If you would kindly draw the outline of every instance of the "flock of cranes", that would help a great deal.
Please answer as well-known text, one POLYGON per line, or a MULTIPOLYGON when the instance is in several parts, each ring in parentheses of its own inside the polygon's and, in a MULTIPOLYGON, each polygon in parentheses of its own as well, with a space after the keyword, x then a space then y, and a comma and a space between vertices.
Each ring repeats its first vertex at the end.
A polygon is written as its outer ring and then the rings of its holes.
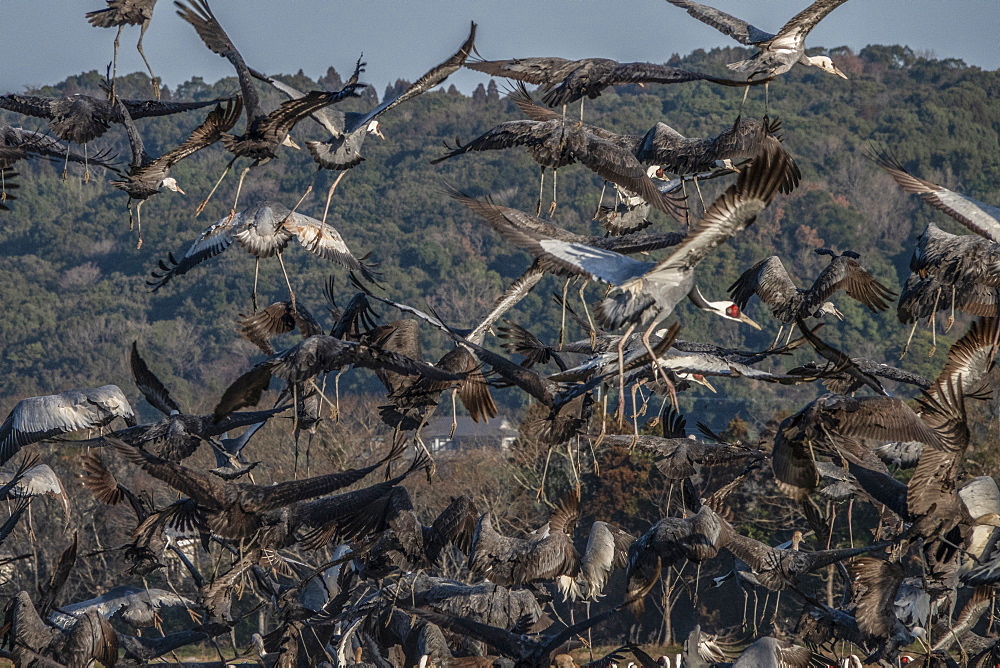
POLYGON ((991 372, 1000 337, 1000 210, 912 175, 885 149, 870 156, 900 184, 975 233, 953 236, 931 223, 918 240, 897 310, 901 322, 934 321, 940 310, 977 315, 934 381, 879 361, 852 357, 824 342, 808 319, 845 318, 832 300, 840 291, 877 313, 897 296, 849 250, 815 249, 831 261, 808 290, 796 286, 777 255, 761 260, 732 281, 728 300, 709 300, 698 286, 698 264, 800 184, 800 170, 782 142, 777 119, 739 117, 713 137, 688 139, 661 121, 643 134, 621 135, 584 122, 583 102, 613 85, 700 82, 750 90, 801 64, 846 78, 827 56, 806 56, 805 37, 816 24, 846 0, 817 0, 773 34, 691 0, 667 0, 759 52, 728 67, 743 79, 727 79, 657 64, 551 58, 483 60, 475 50, 476 24, 455 53, 396 96, 361 114, 331 108, 363 90, 361 59, 341 91, 301 91, 248 65, 205 0, 174 3, 207 47, 233 64, 240 95, 196 104, 122 99, 114 88, 122 27, 140 24, 139 50, 159 91, 141 44, 156 0, 108 0, 106 8, 86 14, 93 26, 119 28, 104 98, 0 95, 0 108, 47 120, 54 136, 5 125, 0 133, 1 209, 12 206, 18 160, 41 158, 111 169, 141 235, 141 204, 162 190, 184 192, 169 170, 179 161, 220 141, 233 156, 196 216, 240 157, 252 161, 241 172, 230 214, 207 227, 184 252, 161 259, 148 284, 156 291, 237 243, 257 259, 277 256, 290 297, 258 309, 256 270, 250 312, 238 319, 239 332, 264 355, 225 391, 210 414, 185 413, 133 342, 129 361, 136 387, 163 418, 140 425, 124 391, 113 385, 21 399, 0 427, 0 497, 11 500, 0 542, 14 532, 37 495, 67 498, 63 482, 44 462, 47 441, 78 449, 82 486, 135 527, 121 553, 130 581, 83 602, 66 603, 59 593, 80 558, 76 536, 34 594, 25 588, 7 603, 2 655, 25 667, 146 664, 198 642, 225 666, 220 642, 244 620, 249 596, 268 609, 272 624, 255 635, 240 661, 282 666, 574 666, 572 651, 605 619, 639 613, 661 577, 689 590, 691 632, 681 654, 656 659, 629 641, 587 666, 732 666, 1000 665, 1000 644, 991 633, 1000 567, 1000 488, 991 476, 968 478, 962 465, 972 434, 967 403, 993 397, 991 372), (463 66, 519 82, 510 97, 525 118, 506 121, 440 156, 434 163, 472 152, 523 147, 553 179, 551 206, 542 218, 543 180, 533 215, 442 183, 442 190, 534 261, 468 330, 380 293, 379 274, 326 221, 337 186, 362 161, 366 136, 383 136, 378 117, 439 84, 463 66), (518 537, 503 534, 497 517, 461 495, 424 525, 404 484, 411 475, 434 477, 435 463, 420 434, 447 392, 478 421, 497 416, 491 387, 517 387, 544 408, 522 426, 522 435, 553 452, 618 447, 636 457, 650 455, 665 484, 680 490, 679 508, 637 536, 599 518, 591 524, 582 556, 575 545, 588 488, 576 479, 542 525, 518 537), (373 369, 387 392, 378 416, 393 431, 369 466, 263 485, 254 482, 254 434, 278 416, 292 416, 289 443, 314 430, 340 404, 325 382, 351 367, 373 369), (701 425, 702 439, 688 433, 676 394, 715 375, 788 385, 823 381, 829 391, 781 421, 768 443, 730 442, 701 425), (241 194, 254 200, 252 169, 297 146, 290 133, 310 116, 331 136, 305 144, 319 169, 339 172, 327 192, 322 220, 296 211, 312 191, 238 208, 241 194), (575 313, 564 293, 562 306, 590 335, 582 341, 549 344, 515 321, 498 322, 548 274, 605 285, 603 298, 575 313), (741 533, 728 501, 761 467, 770 467, 775 487, 793 502, 810 531, 776 547, 741 533), (781 327, 766 351, 743 351, 681 339, 685 300, 722 319, 762 329, 744 310, 756 295, 781 327), (341 309, 333 278, 325 289, 335 321, 328 331, 296 295, 282 254, 293 237, 312 253, 347 270, 357 291, 341 309), (590 237, 554 225, 558 170, 579 162, 614 187, 614 202, 595 212, 604 229, 590 237), (157 158, 147 154, 136 119, 213 107, 186 141, 157 158), (708 629, 699 617, 699 590, 738 586, 744 594, 743 629, 708 629), (132 150, 127 169, 87 146, 119 124, 132 150), (165 607, 185 608, 193 621, 189 628, 160 636, 126 631, 156 624, 165 607), (146 584, 169 558, 184 564, 187 596, 146 584), (654 434, 639 434, 636 390, 664 397, 654 434), (825 361, 779 372, 758 367, 806 344, 825 361), (436 363, 422 358, 421 327, 441 330, 455 345, 436 363), (125 471, 143 471, 145 485, 171 488, 179 500, 159 507, 150 494, 121 483, 125 471), (871 541, 853 533, 852 505, 871 505, 882 519, 871 541), (289 98, 268 114, 262 107, 256 86, 271 85, 289 98), (216 569, 201 569, 181 546, 186 540, 215 555, 216 569), (836 508, 847 501, 850 546, 836 545, 836 508), (699 183, 736 174, 722 194, 706 203, 699 183), (680 224, 680 231, 647 233, 654 208, 680 224), (700 568, 713 562, 734 563, 728 574, 705 583, 700 568), (885 381, 913 386, 921 398, 909 402, 885 390, 885 381), (217 467, 202 471, 189 459, 200 449, 212 451, 217 467), (606 389, 617 393, 617 429, 609 430, 606 389), (302 340, 280 351, 271 340, 297 330, 302 340), (396 321, 379 323, 375 303, 403 313, 396 321), (553 594, 566 600, 575 618, 562 623, 553 594), (828 573, 825 602, 809 575, 828 573), (772 611, 758 609, 758 594, 776 592, 772 611), (445 560, 459 561, 462 580, 445 576, 445 560), (279 393, 269 409, 260 405, 273 384, 279 393), (580 101, 580 119, 567 116, 567 105, 580 101), (659 262, 632 257, 665 250, 659 262), (591 615, 590 604, 602 600, 613 604, 591 615), (631 391, 632 432, 624 425, 631 391), (540 105, 524 83, 539 85, 540 105))

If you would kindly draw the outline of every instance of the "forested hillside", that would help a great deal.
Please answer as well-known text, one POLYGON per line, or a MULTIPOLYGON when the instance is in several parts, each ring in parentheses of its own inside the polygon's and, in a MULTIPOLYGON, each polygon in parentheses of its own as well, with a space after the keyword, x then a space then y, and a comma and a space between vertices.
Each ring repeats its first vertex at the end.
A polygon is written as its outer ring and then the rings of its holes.
MULTIPOLYGON (((129 229, 125 194, 107 184, 110 174, 93 167, 88 181, 74 164, 63 181, 61 163, 26 162, 20 165, 20 187, 0 221, 0 414, 5 415, 20 398, 115 383, 145 418, 155 415, 131 381, 127 357, 133 339, 180 405, 190 412, 210 411, 227 385, 262 357, 259 350, 236 334, 237 315, 249 312, 254 260, 237 245, 153 293, 145 281, 168 252, 179 258, 201 231, 230 212, 239 169, 228 177, 201 217, 194 212, 230 158, 217 144, 181 162, 171 171, 187 195, 163 191, 143 208, 143 247, 129 229)), ((780 118, 785 145, 802 170, 803 182, 792 194, 778 197, 752 227, 715 251, 698 268, 698 283, 709 299, 724 299, 727 287, 751 264, 777 253, 799 286, 809 286, 828 261, 812 252, 819 247, 856 251, 879 280, 898 292, 917 236, 931 219, 952 233, 965 231, 903 191, 864 155, 867 148, 887 146, 914 173, 986 202, 1000 203, 1000 77, 957 61, 919 57, 906 47, 871 46, 856 54, 841 48, 830 52, 849 81, 797 66, 770 86, 770 116, 780 118)), ((454 327, 468 327, 531 261, 444 192, 447 185, 531 212, 538 193, 538 166, 521 150, 472 154, 431 165, 457 139, 466 141, 503 121, 521 117, 500 82, 489 82, 467 97, 454 89, 421 95, 381 117, 385 139, 367 138, 364 163, 347 173, 334 196, 329 219, 358 257, 368 252, 377 263, 384 295, 418 307, 429 306, 454 327)), ((582 516, 619 522, 629 531, 644 532, 676 498, 645 456, 613 448, 598 449, 585 463, 528 442, 508 454, 485 450, 442 463, 436 483, 411 482, 414 505, 420 512, 443 507, 453 495, 468 494, 509 528, 535 528, 547 510, 533 492, 548 490, 551 499, 581 478, 586 491, 582 516)), ((688 136, 715 136, 735 121, 742 91, 693 83, 672 86, 618 87, 585 104, 585 121, 614 131, 640 135, 660 120, 688 136)), ((690 427, 700 420, 735 437, 756 437, 824 391, 817 383, 792 387, 714 378, 717 395, 698 387, 680 396, 690 427)), ((381 427, 367 391, 377 381, 366 371, 348 371, 341 381, 343 421, 326 420, 310 445, 312 473, 372 459, 372 444, 381 427)), ((128 541, 129 522, 76 485, 69 492, 86 517, 76 523, 87 551, 69 584, 74 593, 91 592, 122 568, 115 549, 128 541), (117 543, 93 544, 112 529, 117 543)), ((315 189, 299 210, 320 218, 331 172, 318 173, 307 151, 283 149, 282 156, 248 175, 239 208, 270 198, 291 207, 315 177, 315 189)), ((846 319, 827 321, 822 338, 853 355, 889 362, 898 359, 908 332, 892 310, 876 315, 844 296, 835 299, 846 319)), ((759 351, 771 344, 779 325, 755 299, 747 311, 765 328, 759 332, 698 313, 686 303, 680 306, 681 338, 759 351)), ((762 539, 788 531, 796 506, 776 493, 768 471, 733 496, 743 531, 762 539)), ((323 285, 332 273, 341 306, 353 293, 346 271, 291 244, 283 255, 299 299, 329 328, 323 285)), ((554 221, 576 232, 601 233, 592 217, 601 195, 601 180, 580 166, 559 170, 559 202, 554 221)), ((558 338, 559 312, 551 297, 564 283, 548 276, 508 317, 550 342, 558 338)), ((959 314, 957 324, 932 347, 930 331, 921 327, 900 367, 934 378, 952 341, 966 331, 968 318, 959 314)), ((291 451, 286 421, 253 444, 276 449, 254 473, 262 484, 299 475, 303 464, 291 451)), ((157 155, 179 144, 205 117, 197 112, 137 122, 150 154, 157 155)), ((167 100, 204 100, 237 92, 235 77, 209 84, 197 78, 162 95, 167 100)), ((726 49, 673 58, 671 64, 720 75, 744 50, 726 49)), ((260 265, 260 305, 287 297, 278 261, 268 258, 260 265)), ((54 545, 19 538, 11 553, 31 553, 36 582, 58 555, 54 545)), ((49 96, 98 91, 102 75, 92 71, 35 92, 49 96)), ((968 473, 997 473, 996 455, 979 433, 966 461, 968 473)), ((80 471, 75 447, 56 447, 45 459, 68 482, 80 471)), ((341 76, 332 68, 317 82, 299 74, 284 78, 299 89, 340 88, 341 76)), ((126 164, 129 146, 118 126, 87 150, 113 149, 126 164)), ((522 392, 497 391, 502 411, 518 416, 530 409, 522 392)), ((119 95, 144 97, 149 80, 136 73, 117 82, 119 95)), ((443 338, 427 329, 423 340, 425 357, 435 360, 446 348, 443 338)), ((996 407, 969 404, 979 430, 991 429, 996 407)), ((321 127, 306 120, 292 134, 296 142, 324 138, 321 127)), ((774 364, 783 371, 815 358, 805 347, 774 364)), ((763 89, 752 89, 745 113, 764 115, 763 89)), ((703 594, 716 618, 731 611, 716 592, 703 594)), ((655 623, 660 641, 674 637, 669 613, 655 623)), ((341 108, 366 110, 376 102, 375 90, 341 108)), ((720 179, 701 185, 707 202, 727 185, 720 179)), ((39 122, 2 112, 0 120, 37 129, 39 122)), ((677 223, 655 212, 653 230, 677 230, 677 223)), ((665 587, 660 605, 669 608, 684 591, 665 587)), ((870 512, 858 519, 858 532, 881 521, 870 512)), ((46 525, 56 527, 61 509, 46 507, 46 525)), ((262 87, 264 107, 273 108, 281 99, 262 87)), ((248 643, 252 622, 238 626, 240 643, 248 643)), ((399 317, 388 307, 377 308, 387 320, 399 317)), ((691 191, 690 206, 697 215, 702 205, 691 191)), ((567 340, 587 335, 573 324, 567 340)), ((590 285, 588 302, 604 293, 590 285)))
MULTIPOLYGON (((200 218, 193 211, 226 163, 221 146, 214 146, 179 164, 174 172, 187 197, 167 192, 144 207, 144 247, 139 251, 128 228, 124 194, 109 186, 100 168, 84 183, 78 165, 61 181, 61 166, 34 163, 22 168, 22 189, 0 226, 0 300, 7 314, 0 324, 0 409, 6 411, 20 397, 107 383, 130 387, 124 357, 128 342, 139 339, 188 405, 206 406, 256 356, 254 347, 233 337, 236 316, 250 308, 253 259, 236 247, 152 294, 143 279, 170 250, 178 257, 199 232, 228 211, 237 180, 231 175, 200 218)), ((1000 201, 1000 81, 995 73, 914 55, 908 48, 872 46, 855 55, 845 48, 831 52, 851 80, 844 82, 798 67, 770 88, 771 114, 781 119, 785 143, 804 173, 803 186, 768 210, 752 229, 707 259, 698 272, 703 291, 715 300, 749 264, 777 252, 801 286, 810 283, 826 262, 811 251, 824 245, 861 252, 864 265, 897 290, 917 234, 931 218, 953 231, 951 222, 903 193, 862 154, 867 145, 887 144, 912 171, 988 202, 1000 201)), ((366 144, 367 161, 349 173, 335 194, 330 217, 357 255, 369 252, 379 263, 387 295, 400 301, 431 306, 455 326, 471 326, 464 314, 479 313, 529 264, 528 257, 500 239, 484 223, 441 193, 445 183, 526 210, 534 209, 539 168, 521 150, 472 154, 433 167, 428 160, 443 153, 442 142, 471 138, 499 122, 520 116, 492 82, 469 97, 452 89, 421 96, 384 117, 385 142, 373 137, 366 144)), ((586 121, 615 131, 640 134, 660 120, 689 136, 714 136, 734 120, 740 94, 703 84, 612 88, 586 106, 586 121)), ((897 358, 906 334, 892 311, 875 317, 851 299, 837 302, 847 319, 827 324, 823 335, 855 356, 897 358)), ((697 389, 701 417, 719 426, 757 401, 766 416, 794 395, 793 407, 816 391, 721 380, 717 396, 697 389)), ((285 150, 281 158, 250 174, 241 203, 275 198, 291 207, 314 177, 314 165, 306 151, 285 150)), ((573 230, 599 232, 591 218, 601 191, 599 178, 579 166, 560 170, 557 223, 573 230)), ((751 348, 766 348, 778 325, 755 303, 750 314, 765 325, 763 333, 715 322, 685 306, 683 338, 751 348)), ((322 315, 321 286, 331 271, 347 297, 346 273, 295 246, 285 255, 304 303, 322 315)), ((509 316, 553 340, 557 335, 550 293, 562 290, 562 282, 548 279, 509 316)), ((199 113, 139 121, 150 154, 157 155, 180 142, 201 121, 199 113)), ((203 99, 236 92, 235 78, 208 84, 196 78, 172 91, 164 90, 165 99, 203 99)), ((903 366, 933 376, 951 339, 939 341, 936 358, 926 358, 931 333, 921 330, 903 366)), ((714 50, 672 60, 688 68, 721 73, 739 50, 714 50)), ((52 95, 96 90, 101 77, 92 71, 37 92, 52 95)), ((286 293, 276 261, 261 263, 262 303, 286 293)), ((302 212, 320 216, 330 173, 322 173, 302 212)), ((340 78, 333 68, 317 83, 299 74, 289 80, 301 89, 339 86, 340 78)), ((124 95, 144 96, 148 82, 139 73, 118 84, 124 95)), ((323 136, 318 125, 307 121, 295 133, 296 141, 323 136)), ((762 90, 754 90, 746 113, 763 114, 762 90)), ((108 134, 124 163, 129 155, 121 132, 108 134)), ((371 89, 365 101, 347 101, 345 108, 367 108, 375 101, 371 89)), ((673 229, 677 225, 656 212, 655 229, 673 229)), ((34 121, 5 114, 5 121, 36 128, 34 121)), ((280 102, 273 91, 263 91, 267 106, 280 102)), ((347 387, 362 391, 361 380, 346 379, 347 387)), ((706 198, 722 187, 707 185, 706 198)))

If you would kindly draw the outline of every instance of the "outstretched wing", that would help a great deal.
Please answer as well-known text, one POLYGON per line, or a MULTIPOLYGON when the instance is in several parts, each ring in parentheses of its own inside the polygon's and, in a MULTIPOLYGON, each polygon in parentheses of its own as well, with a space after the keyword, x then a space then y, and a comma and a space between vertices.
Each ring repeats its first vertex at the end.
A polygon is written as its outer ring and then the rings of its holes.
POLYGON ((130 364, 134 381, 148 402, 158 410, 165 415, 169 415, 181 412, 180 408, 170 395, 168 390, 149 368, 137 350, 137 341, 134 341, 131 349, 130 364))
POLYGON ((242 100, 238 97, 227 102, 224 108, 219 105, 208 115, 203 123, 195 129, 186 141, 176 148, 157 159, 150 165, 148 169, 163 168, 168 169, 184 158, 220 140, 224 134, 231 130, 240 117, 242 110, 242 100))
POLYGON ((759 262, 743 273, 728 289, 731 299, 740 309, 744 309, 752 296, 756 294, 773 309, 786 304, 798 293, 797 289, 777 256, 772 256, 759 262))
POLYGON ((689 0, 668 0, 671 4, 683 8, 693 17, 732 37, 744 45, 753 45, 771 40, 775 35, 761 30, 746 22, 720 10, 689 0))
POLYGON ((226 250, 235 241, 235 233, 242 215, 238 214, 230 220, 228 216, 216 222, 200 234, 198 238, 187 250, 180 261, 176 260, 172 253, 168 253, 168 261, 160 260, 158 264, 161 273, 151 272, 151 280, 146 281, 155 292, 169 282, 171 278, 185 273, 202 262, 215 256, 226 250))

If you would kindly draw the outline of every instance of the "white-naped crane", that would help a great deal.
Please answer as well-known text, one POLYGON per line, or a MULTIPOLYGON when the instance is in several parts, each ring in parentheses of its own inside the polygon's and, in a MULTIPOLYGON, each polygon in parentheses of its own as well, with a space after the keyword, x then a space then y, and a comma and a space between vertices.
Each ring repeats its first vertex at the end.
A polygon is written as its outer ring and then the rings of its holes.
POLYGON ((771 308, 772 315, 782 323, 775 340, 776 344, 785 326, 789 325, 789 340, 797 319, 834 315, 841 320, 843 316, 833 303, 825 300, 842 288, 848 295, 865 305, 874 313, 886 310, 895 294, 858 263, 860 255, 849 250, 839 255, 828 249, 815 249, 817 254, 830 256, 830 261, 809 289, 798 289, 788 275, 779 257, 772 256, 755 264, 745 272, 728 288, 731 298, 742 310, 755 294, 771 308))
MULTIPOLYGON (((748 87, 748 82, 730 80, 693 72, 663 64, 640 62, 621 63, 605 58, 587 58, 575 61, 556 57, 531 57, 494 61, 479 60, 465 63, 467 68, 497 76, 538 85, 543 93, 543 102, 550 107, 563 106, 584 98, 596 99, 604 89, 615 85, 652 83, 669 84, 697 81, 704 81, 734 87, 748 87)), ((581 102, 581 121, 583 111, 581 102)))
MULTIPOLYGON (((46 97, 14 94, 0 95, 0 108, 29 116, 46 119, 52 132, 63 141, 84 145, 106 133, 111 125, 125 123, 125 116, 120 109, 123 105, 130 118, 135 119, 163 116, 201 108, 224 102, 224 98, 194 102, 160 102, 151 100, 115 99, 100 98, 82 94, 63 97, 46 97)), ((69 160, 69 147, 65 146, 65 161, 69 160)), ((63 176, 65 179, 68 165, 64 164, 63 176)), ((83 179, 89 179, 89 171, 83 179)), ((106 89, 110 95, 110 84, 106 89)))
MULTIPOLYGON (((619 368, 623 368, 623 343, 640 322, 650 322, 641 339, 648 353, 655 359, 649 337, 661 322, 671 314, 678 303, 687 297, 698 307, 727 319, 760 327, 747 317, 735 303, 729 301, 711 302, 705 299, 696 285, 694 269, 715 248, 750 225, 772 200, 779 190, 792 160, 779 144, 766 145, 741 174, 736 184, 730 186, 710 207, 681 243, 675 247, 669 256, 659 263, 636 260, 618 253, 575 242, 566 242, 497 220, 490 220, 499 233, 509 241, 533 254, 545 269, 592 278, 609 284, 619 291, 597 305, 596 312, 599 323, 607 329, 629 325, 619 344, 619 368)), ((673 385, 663 374, 668 387, 673 385)))
POLYGON ((213 52, 229 60, 236 71, 240 84, 247 122, 243 135, 225 134, 222 139, 224 145, 234 156, 209 194, 198 207, 197 213, 201 212, 225 176, 239 157, 253 158, 253 163, 241 173, 230 215, 234 217, 244 178, 250 170, 275 158, 279 146, 299 147, 291 138, 290 134, 295 125, 315 111, 352 97, 358 97, 358 89, 367 86, 351 80, 342 90, 334 92, 313 91, 297 99, 287 101, 267 115, 259 107, 259 97, 249 70, 242 56, 216 18, 206 0, 190 0, 188 4, 175 2, 180 16, 194 28, 205 45, 213 52))
POLYGON ((5 463, 24 446, 62 434, 79 430, 105 427, 120 416, 129 424, 134 424, 132 408, 121 389, 113 384, 91 389, 71 389, 55 395, 32 397, 20 400, 0 427, 0 464, 5 463))
MULTIPOLYGON (((452 74, 459 70, 475 47, 474 43, 477 26, 473 21, 468 37, 456 53, 424 74, 419 79, 393 98, 387 98, 374 108, 365 113, 318 110, 310 115, 330 133, 331 138, 325 141, 310 141, 305 144, 320 169, 340 171, 328 190, 322 221, 325 222, 333 193, 347 172, 365 159, 360 151, 367 135, 376 135, 385 140, 378 117, 402 103, 432 89, 441 84, 452 74)), ((304 94, 284 82, 251 70, 251 74, 273 86, 292 100, 303 98, 304 94)), ((349 83, 356 81, 365 64, 358 60, 355 71, 349 83)))
POLYGON ((117 104, 126 128, 131 151, 131 158, 128 171, 122 174, 121 179, 110 181, 113 186, 127 193, 130 228, 137 227, 137 249, 142 247, 141 209, 146 200, 165 189, 184 194, 174 177, 169 175, 171 169, 177 162, 218 141, 235 125, 242 111, 242 102, 238 99, 227 102, 226 107, 218 105, 181 145, 157 158, 146 154, 143 141, 124 104, 119 100, 117 104), (134 222, 132 205, 133 201, 137 201, 134 222))
POLYGON ((159 81, 154 74, 143 48, 143 40, 150 23, 157 0, 105 0, 108 6, 102 9, 86 12, 86 18, 93 27, 107 28, 118 27, 114 43, 114 50, 111 79, 115 79, 117 66, 117 59, 120 42, 120 36, 125 26, 130 25, 140 25, 140 35, 137 45, 137 49, 146 66, 156 98, 160 98, 159 81))
POLYGON ((847 80, 847 77, 828 56, 807 56, 805 40, 810 31, 824 18, 847 0, 816 0, 808 7, 794 16, 775 34, 769 33, 718 9, 689 0, 666 0, 672 4, 686 10, 690 15, 747 46, 757 47, 760 51, 751 58, 729 64, 731 70, 747 73, 748 80, 771 79, 790 70, 796 63, 817 68, 847 80))
POLYGON ((324 259, 336 263, 362 275, 366 280, 374 282, 376 277, 371 273, 372 267, 364 263, 368 256, 357 258, 353 255, 336 228, 304 214, 294 212, 278 202, 263 201, 217 221, 201 233, 178 261, 170 252, 167 261, 159 260, 159 274, 154 269, 147 283, 155 291, 162 287, 174 277, 185 273, 202 262, 223 252, 236 242, 255 258, 254 286, 251 295, 254 311, 257 309, 257 284, 260 259, 277 255, 294 309, 295 297, 281 256, 291 238, 296 238, 306 249, 324 259))

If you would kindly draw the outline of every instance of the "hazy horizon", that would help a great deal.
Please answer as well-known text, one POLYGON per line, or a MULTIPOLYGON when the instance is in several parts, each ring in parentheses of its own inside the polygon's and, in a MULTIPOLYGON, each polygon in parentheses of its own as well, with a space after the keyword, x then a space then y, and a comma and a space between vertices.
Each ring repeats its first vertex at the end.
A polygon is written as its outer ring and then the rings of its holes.
MULTIPOLYGON (((685 55, 696 49, 737 45, 735 41, 662 0, 644 0, 612 7, 598 0, 511 0, 503 4, 432 0, 401 6, 383 0, 343 0, 338 6, 306 0, 275 3, 258 0, 214 0, 212 9, 251 67, 274 73, 304 72, 315 80, 331 65, 341 74, 349 73, 361 52, 368 65, 364 79, 379 93, 398 78, 412 80, 453 53, 467 35, 470 19, 478 23, 477 49, 489 59, 532 56, 607 57, 622 61, 664 62, 675 53, 685 55)), ((992 0, 851 0, 829 14, 809 36, 809 46, 864 48, 868 44, 903 45, 939 58, 956 58, 988 70, 1000 69, 1000 49, 996 48, 997 3, 992 0)), ((95 69, 102 72, 111 60, 115 30, 92 28, 83 13, 105 6, 102 0, 81 0, 68 9, 65 0, 6 0, 0 34, 9 62, 0 76, 0 91, 13 92, 61 81, 69 76, 95 69), (30 54, 29 58, 13 59, 11 54, 30 54)), ((198 75, 211 82, 234 73, 229 63, 206 49, 169 0, 160 0, 143 44, 156 75, 171 88, 198 75)), ((804 0, 778 0, 750 4, 736 0, 715 0, 711 4, 773 32, 807 4, 804 0)), ((146 70, 135 48, 140 28, 131 26, 122 33, 118 73, 146 70)), ((448 80, 467 94, 490 77, 463 69, 448 80)))

